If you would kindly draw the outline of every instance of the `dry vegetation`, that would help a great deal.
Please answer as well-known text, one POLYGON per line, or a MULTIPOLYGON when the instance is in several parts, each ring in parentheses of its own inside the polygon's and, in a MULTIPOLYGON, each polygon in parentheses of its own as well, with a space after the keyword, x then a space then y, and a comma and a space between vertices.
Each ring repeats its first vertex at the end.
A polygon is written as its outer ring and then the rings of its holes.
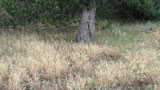
POLYGON ((158 46, 158 37, 160 36, 159 31, 146 35, 143 42, 138 42, 133 51, 131 50, 127 50, 127 48, 125 52, 120 51, 117 47, 110 46, 106 44, 101 45, 95 44, 79 44, 67 42, 62 40, 58 41, 53 38, 49 41, 35 33, 19 32, 6 32, 2 31, 0 35, 0 90, 62 90, 160 90, 160 68, 159 51, 158 47, 153 49, 153 45, 158 46))

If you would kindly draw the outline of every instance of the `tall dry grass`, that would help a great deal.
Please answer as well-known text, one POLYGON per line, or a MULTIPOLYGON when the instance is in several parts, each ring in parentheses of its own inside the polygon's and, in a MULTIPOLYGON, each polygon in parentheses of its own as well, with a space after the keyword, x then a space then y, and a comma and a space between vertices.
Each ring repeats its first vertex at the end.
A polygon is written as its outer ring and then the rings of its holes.
POLYGON ((105 45, 89 44, 78 44, 74 43, 66 42, 62 40, 61 41, 57 41, 52 38, 52 42, 47 41, 47 40, 35 33, 20 32, 12 33, 5 32, 1 32, 0 37, 0 89, 5 90, 66 90, 144 90, 150 88, 152 88, 156 90, 160 90, 160 69, 159 50, 151 47, 140 48, 144 45, 139 43, 136 47, 138 49, 135 51, 130 51, 126 50, 126 52, 121 52, 118 48, 114 47, 104 44, 105 45))

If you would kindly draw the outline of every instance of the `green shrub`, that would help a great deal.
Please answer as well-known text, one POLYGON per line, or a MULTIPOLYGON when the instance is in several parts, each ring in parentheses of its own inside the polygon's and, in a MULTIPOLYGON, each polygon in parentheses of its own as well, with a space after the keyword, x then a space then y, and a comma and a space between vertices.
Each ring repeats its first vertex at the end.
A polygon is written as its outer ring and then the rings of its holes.
POLYGON ((117 18, 128 20, 160 20, 160 0, 109 0, 107 3, 102 6, 104 8, 98 8, 100 9, 99 12, 105 12, 105 14, 103 15, 101 15, 101 17, 108 18, 112 17, 117 18))
POLYGON ((74 10, 69 10, 72 9, 74 7, 76 7, 76 5, 72 5, 72 7, 70 7, 72 3, 68 1, 57 2, 56 0, 0 0, 0 8, 3 8, 11 17, 9 21, 12 22, 13 25, 24 25, 34 23, 40 22, 45 23, 57 23, 62 21, 63 20, 68 19, 72 17, 73 19, 74 13, 70 12, 74 10), (66 4, 67 3, 69 4, 66 4))
MULTIPOLYGON (((7 13, 6 17, 4 14, 4 18, 0 21, 1 26, 4 25, 12 25, 14 26, 19 25, 23 25, 35 23, 39 22, 46 23, 58 23, 62 22, 67 21, 67 22, 72 19, 73 20, 75 16, 79 16, 80 10, 81 7, 84 6, 77 3, 75 2, 80 0, 73 1, 75 0, 58 0, 60 1, 54 0, 0 0, 0 8, 3 8, 7 13)), ((101 5, 97 5, 97 18, 100 19, 116 18, 120 19, 129 20, 160 20, 160 0, 102 0, 97 3, 100 4, 101 2, 101 5)))

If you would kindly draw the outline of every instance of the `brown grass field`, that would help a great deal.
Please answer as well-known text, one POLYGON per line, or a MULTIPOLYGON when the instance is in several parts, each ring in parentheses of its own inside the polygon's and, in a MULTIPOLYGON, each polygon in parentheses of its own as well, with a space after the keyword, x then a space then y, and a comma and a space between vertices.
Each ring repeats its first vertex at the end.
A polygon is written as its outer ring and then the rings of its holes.
MULTIPOLYGON (((148 33, 143 35, 141 40, 136 40, 133 45, 129 44, 125 45, 123 49, 116 46, 111 45, 107 42, 102 44, 97 43, 87 44, 79 44, 63 40, 59 40, 55 39, 54 35, 48 39, 46 39, 50 36, 40 35, 35 33, 19 31, 9 32, 2 30, 0 33, 0 90, 160 90, 160 52, 159 48, 160 32, 157 27, 154 32, 148 33)), ((97 35, 101 34, 99 31, 97 35)), ((63 34, 59 34, 64 37, 63 34)))

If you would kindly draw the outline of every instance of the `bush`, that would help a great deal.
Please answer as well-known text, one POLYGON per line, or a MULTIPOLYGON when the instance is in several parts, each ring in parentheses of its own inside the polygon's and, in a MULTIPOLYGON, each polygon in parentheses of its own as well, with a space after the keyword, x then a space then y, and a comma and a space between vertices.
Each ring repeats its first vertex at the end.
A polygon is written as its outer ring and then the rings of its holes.
MULTIPOLYGON (((76 3, 71 0, 59 0, 57 3, 57 0, 0 0, 0 8, 3 8, 6 13, 7 11, 7 14, 3 20, 0 21, 1 26, 4 25, 9 25, 11 24, 15 26, 18 25, 23 25, 35 23, 39 22, 46 23, 58 23, 66 21, 73 19, 74 16, 79 16, 81 5, 77 5, 76 3)), ((127 20, 160 20, 160 0, 109 0, 107 2, 99 1, 102 3, 100 6, 96 6, 99 8, 98 9, 97 17, 103 19, 112 18, 114 17, 115 18, 127 20)))
POLYGON ((0 2, 2 8, 11 16, 11 21, 15 21, 14 22, 13 24, 17 25, 19 24, 23 25, 27 24, 32 21, 32 22, 36 22, 38 19, 38 21, 42 19, 43 17, 43 20, 46 20, 48 16, 48 12, 47 14, 46 12, 51 9, 47 8, 51 6, 51 4, 50 6, 46 0, 46 2, 43 0, 39 0, 40 1, 42 2, 38 2, 38 0, 24 0, 23 1, 21 0, 1 0, 1 4, 0 2), (46 10, 47 9, 49 10, 46 10))
MULTIPOLYGON (((56 2, 56 0, 0 0, 0 8, 3 8, 11 17, 9 21, 11 21, 13 25, 25 25, 27 24, 40 22, 45 23, 57 23, 62 21, 63 20, 67 19, 71 17, 73 18, 74 14, 74 13, 71 12, 72 7, 70 7, 72 3, 68 1, 65 2, 66 5, 64 5, 64 1, 62 2, 56 2), (67 3, 69 4, 66 4, 67 3), (69 15, 66 15, 67 14, 69 15)), ((74 5, 72 5, 73 7, 74 7, 74 5)), ((75 4, 75 8, 76 6, 75 4)))
POLYGON ((11 18, 1 7, 0 10, 0 28, 4 27, 8 27, 12 22, 11 18))
POLYGON ((101 12, 106 12, 105 15, 104 15, 100 17, 108 18, 112 17, 112 18, 114 17, 127 20, 160 20, 160 0, 109 0, 107 3, 102 6, 103 8, 102 8, 100 7, 99 13, 101 12), (103 11, 101 10, 103 9, 103 11))

